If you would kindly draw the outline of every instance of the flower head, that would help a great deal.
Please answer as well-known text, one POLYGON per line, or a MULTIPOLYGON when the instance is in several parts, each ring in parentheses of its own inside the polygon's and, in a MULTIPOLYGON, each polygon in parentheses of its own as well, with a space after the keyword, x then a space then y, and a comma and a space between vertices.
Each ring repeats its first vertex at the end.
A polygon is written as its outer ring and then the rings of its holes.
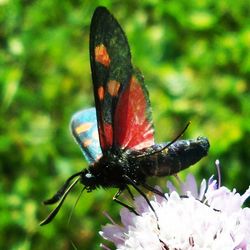
POLYGON ((122 226, 113 222, 103 227, 100 233, 104 239, 112 241, 118 250, 141 249, 159 250, 163 249, 174 250, 178 249, 183 250, 214 249, 233 250, 239 249, 244 250, 250 249, 250 209, 241 207, 250 194, 250 186, 243 195, 238 194, 235 189, 231 191, 226 187, 218 185, 217 181, 212 178, 208 181, 202 180, 199 190, 193 175, 188 175, 186 181, 181 184, 181 191, 178 193, 174 185, 170 182, 166 183, 170 193, 165 194, 167 199, 161 198, 155 194, 150 202, 154 208, 155 214, 146 202, 143 197, 137 197, 134 203, 136 210, 141 216, 138 216, 124 208, 120 211, 122 226), (156 212, 158 219, 155 217, 156 212))

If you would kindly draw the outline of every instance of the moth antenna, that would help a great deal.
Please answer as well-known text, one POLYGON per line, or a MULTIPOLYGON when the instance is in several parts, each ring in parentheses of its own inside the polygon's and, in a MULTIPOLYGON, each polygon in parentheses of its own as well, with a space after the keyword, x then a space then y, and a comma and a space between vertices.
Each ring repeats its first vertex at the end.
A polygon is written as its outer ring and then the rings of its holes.
POLYGON ((86 188, 87 187, 83 187, 74 204, 74 205, 71 210, 68 221, 68 226, 72 217, 73 212, 77 204, 78 203, 81 196, 83 192, 86 188))
POLYGON ((41 226, 45 225, 52 221, 55 216, 56 216, 60 209, 64 201, 68 194, 78 181, 79 181, 80 177, 80 175, 78 178, 74 180, 74 181, 68 188, 64 193, 59 203, 55 209, 40 223, 40 227, 41 226))
POLYGON ((133 157, 136 158, 141 158, 156 154, 161 152, 165 150, 165 149, 169 147, 174 143, 182 136, 183 136, 184 133, 187 129, 191 123, 190 121, 189 121, 182 131, 170 142, 162 148, 158 150, 154 150, 154 151, 149 153, 133 157))
POLYGON ((49 205, 57 203, 62 197, 66 191, 72 180, 73 179, 77 176, 78 176, 83 172, 79 172, 75 174, 68 178, 64 184, 63 185, 52 198, 49 199, 44 201, 43 204, 45 205, 49 205))

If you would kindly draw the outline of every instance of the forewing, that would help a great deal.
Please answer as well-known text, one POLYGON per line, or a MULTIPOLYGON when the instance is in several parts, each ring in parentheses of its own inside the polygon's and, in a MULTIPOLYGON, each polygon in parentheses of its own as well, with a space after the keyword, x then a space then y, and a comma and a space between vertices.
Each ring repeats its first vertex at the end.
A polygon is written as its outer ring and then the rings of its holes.
POLYGON ((79 145, 84 155, 88 162, 92 164, 98 160, 102 155, 102 152, 100 146, 97 127, 96 111, 95 108, 92 108, 88 109, 82 110, 74 114, 71 120, 71 124, 70 125, 72 133, 76 141, 79 145))
POLYGON ((90 58, 93 84, 98 125, 100 144, 103 152, 108 149, 113 147, 114 141, 114 117, 117 101, 119 98, 120 93, 126 89, 131 77, 132 72, 131 57, 127 39, 122 29, 114 17, 110 14, 106 8, 102 7, 98 7, 95 11, 91 22, 90 39, 90 58))
POLYGON ((133 149, 139 150, 150 146, 154 145, 154 131, 152 119, 152 115, 148 92, 144 84, 144 79, 139 71, 134 70, 128 85, 123 90, 120 95, 117 105, 115 113, 114 126, 114 137, 115 145, 122 148, 133 149))

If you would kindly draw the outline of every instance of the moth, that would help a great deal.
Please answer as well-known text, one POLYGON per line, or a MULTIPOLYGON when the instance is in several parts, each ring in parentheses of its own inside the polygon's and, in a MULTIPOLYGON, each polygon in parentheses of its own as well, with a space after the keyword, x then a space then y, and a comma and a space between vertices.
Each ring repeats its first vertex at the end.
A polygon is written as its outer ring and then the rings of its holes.
POLYGON ((209 140, 203 136, 196 139, 179 140, 180 135, 171 142, 159 144, 155 144, 152 112, 148 92, 141 72, 132 65, 129 45, 125 34, 118 22, 105 7, 97 7, 93 15, 90 28, 90 60, 95 103, 95 107, 82 110, 73 115, 70 127, 74 137, 90 166, 71 176, 52 198, 43 203, 52 204, 59 202, 57 206, 40 225, 44 225, 48 223, 55 217, 69 192, 76 183, 80 182, 86 191, 90 192, 98 188, 105 188, 114 187, 118 189, 113 200, 133 211, 132 207, 118 199, 121 194, 125 189, 132 195, 129 187, 133 187, 147 199, 146 195, 141 191, 140 186, 161 195, 159 191, 147 184, 147 178, 151 176, 167 176, 172 175, 194 164, 207 155, 209 148, 209 140))

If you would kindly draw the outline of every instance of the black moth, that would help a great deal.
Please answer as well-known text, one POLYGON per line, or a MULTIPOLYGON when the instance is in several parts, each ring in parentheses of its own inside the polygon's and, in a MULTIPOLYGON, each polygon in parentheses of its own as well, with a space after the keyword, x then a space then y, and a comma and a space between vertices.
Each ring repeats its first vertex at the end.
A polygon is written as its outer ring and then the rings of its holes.
POLYGON ((40 225, 44 225, 48 223, 55 217, 67 195, 75 184, 79 181, 89 193, 99 187, 107 188, 114 187, 119 189, 112 199, 136 213, 133 208, 117 199, 125 189, 131 194, 129 186, 134 187, 146 200, 154 212, 146 196, 138 186, 141 186, 160 195, 164 195, 147 184, 147 177, 154 176, 166 176, 175 174, 197 162, 208 153, 209 145, 207 138, 201 137, 188 140, 178 140, 182 133, 170 143, 158 144, 154 143, 154 131, 149 98, 142 74, 132 66, 130 50, 127 39, 121 27, 105 7, 97 7, 92 17, 90 35, 90 57, 95 103, 95 107, 78 112, 72 117, 71 127, 74 138, 80 146, 89 163, 89 167, 71 176, 52 198, 43 203, 48 204, 60 203, 40 225))

